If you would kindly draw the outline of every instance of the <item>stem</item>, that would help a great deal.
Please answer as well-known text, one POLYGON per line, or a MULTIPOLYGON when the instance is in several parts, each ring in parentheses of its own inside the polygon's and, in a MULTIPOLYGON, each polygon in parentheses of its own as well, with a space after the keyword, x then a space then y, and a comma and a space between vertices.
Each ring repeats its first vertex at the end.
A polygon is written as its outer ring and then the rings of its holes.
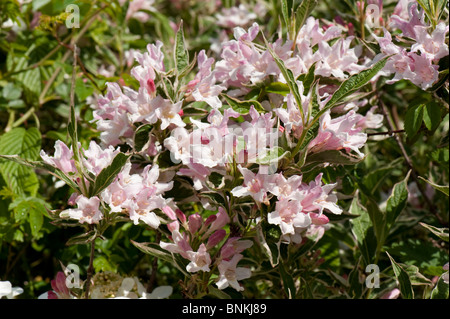
POLYGON ((85 295, 85 299, 88 299, 89 297, 90 283, 93 273, 93 262, 95 250, 95 238, 91 243, 91 248, 90 255, 89 266, 87 271, 86 288, 85 295))
POLYGON ((15 116, 15 112, 14 110, 10 110, 9 113, 9 117, 7 125, 5 129, 3 130, 6 132, 10 131, 12 128, 13 122, 14 124, 15 116))
MULTIPOLYGON (((150 293, 153 289, 154 285, 155 287, 157 269, 158 265, 158 258, 155 256, 154 255, 152 262, 152 270, 151 274, 147 288, 147 292, 149 292, 150 293)), ((161 238, 161 234, 158 230, 157 232, 155 242, 159 244, 161 238)))
POLYGON ((12 128, 14 128, 20 125, 24 122, 31 116, 34 114, 35 110, 34 106, 33 108, 32 106, 24 115, 12 124, 12 128))
POLYGON ((367 136, 385 135, 389 135, 392 136, 395 132, 395 134, 398 133, 403 133, 406 131, 404 130, 398 130, 392 131, 390 130, 386 132, 381 132, 367 133, 367 136))

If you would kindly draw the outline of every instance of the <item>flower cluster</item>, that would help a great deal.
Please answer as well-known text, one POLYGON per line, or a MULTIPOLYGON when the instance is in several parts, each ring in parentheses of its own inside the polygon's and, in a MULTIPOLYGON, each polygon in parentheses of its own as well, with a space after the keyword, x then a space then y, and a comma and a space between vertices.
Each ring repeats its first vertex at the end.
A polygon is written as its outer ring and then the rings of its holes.
POLYGON ((251 273, 250 269, 242 267, 237 267, 238 262, 243 258, 242 252, 253 245, 253 242, 248 240, 242 240, 241 237, 229 237, 223 244, 218 252, 212 258, 211 251, 217 251, 217 248, 227 235, 225 228, 230 222, 230 218, 224 208, 220 207, 217 213, 209 216, 205 219, 197 213, 192 214, 187 217, 179 210, 174 213, 177 219, 167 226, 171 232, 171 243, 163 242, 159 243, 162 248, 178 255, 189 261, 185 269, 192 274, 201 271, 206 272, 210 272, 212 267, 217 267, 219 271, 219 277, 216 284, 219 289, 224 289, 229 286, 239 291, 244 290, 237 281, 251 277, 251 273))
MULTIPOLYGON (((172 188, 173 182, 165 183, 158 182, 159 172, 159 165, 148 165, 135 173, 131 173, 132 169, 131 163, 126 163, 117 176, 99 195, 89 196, 85 193, 74 192, 68 202, 71 206, 76 204, 77 208, 64 210, 59 216, 75 219, 82 223, 95 224, 104 218, 104 209, 101 203, 108 204, 109 212, 116 213, 125 212, 136 225, 141 221, 156 229, 160 224, 160 218, 153 212, 157 209, 163 210, 169 202, 161 195, 172 188)), ((45 162, 59 169, 64 173, 71 177, 81 190, 87 190, 91 182, 84 176, 76 175, 77 170, 73 152, 62 141, 56 141, 55 146, 55 153, 52 158, 42 151, 41 156, 45 162)), ((103 150, 95 141, 91 141, 89 148, 85 151, 80 146, 83 156, 80 163, 85 170, 96 178, 104 168, 110 165, 114 158, 120 151, 111 146, 103 150)))
POLYGON ((424 11, 419 9, 419 6, 417 2, 407 3, 404 1, 400 1, 396 8, 397 14, 392 15, 390 25, 393 29, 401 30, 401 35, 397 36, 398 42, 396 43, 388 30, 384 29, 384 37, 376 37, 382 51, 375 59, 385 55, 391 55, 391 57, 383 70, 385 75, 394 74, 393 78, 386 83, 393 83, 402 79, 409 80, 416 85, 424 89, 430 88, 438 79, 438 61, 449 54, 448 44, 444 43, 446 35, 449 31, 449 26, 444 22, 439 23, 434 30, 430 32, 431 27, 425 23, 424 11), (412 39, 409 47, 405 47, 399 43, 400 41, 404 42, 404 38, 412 39))

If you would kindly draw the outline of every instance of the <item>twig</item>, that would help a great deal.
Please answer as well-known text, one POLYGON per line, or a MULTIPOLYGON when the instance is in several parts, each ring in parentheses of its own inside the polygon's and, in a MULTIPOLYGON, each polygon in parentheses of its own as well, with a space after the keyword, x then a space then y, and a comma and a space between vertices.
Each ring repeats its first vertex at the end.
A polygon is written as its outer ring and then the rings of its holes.
MULTIPOLYGON (((150 293, 153 289, 155 285, 156 281, 156 277, 158 262, 158 258, 155 256, 154 255, 152 262, 151 276, 150 277, 149 282, 147 286, 147 292, 150 293)), ((161 236, 161 234, 158 230, 157 232, 155 242, 158 243, 160 242, 161 236)))
POLYGON ((396 130, 394 131, 377 132, 371 133, 367 133, 367 136, 386 135, 388 135, 392 136, 394 134, 403 133, 406 131, 404 130, 396 130))
POLYGON ((91 248, 90 255, 89 266, 87 272, 86 286, 85 295, 85 299, 88 299, 89 297, 89 293, 91 280, 93 273, 93 262, 95 250, 95 238, 91 243, 91 248))

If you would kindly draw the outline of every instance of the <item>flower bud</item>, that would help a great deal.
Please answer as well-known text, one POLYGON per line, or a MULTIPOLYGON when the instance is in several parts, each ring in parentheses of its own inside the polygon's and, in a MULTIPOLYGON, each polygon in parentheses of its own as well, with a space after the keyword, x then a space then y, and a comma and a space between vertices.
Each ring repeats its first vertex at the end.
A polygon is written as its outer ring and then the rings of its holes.
POLYGON ((222 229, 215 231, 209 238, 206 247, 208 250, 217 245, 226 235, 226 231, 222 229))
POLYGON ((190 215, 188 218, 189 222, 188 223, 189 230, 191 233, 192 234, 196 233, 200 228, 202 225, 202 218, 197 212, 196 214, 190 215))

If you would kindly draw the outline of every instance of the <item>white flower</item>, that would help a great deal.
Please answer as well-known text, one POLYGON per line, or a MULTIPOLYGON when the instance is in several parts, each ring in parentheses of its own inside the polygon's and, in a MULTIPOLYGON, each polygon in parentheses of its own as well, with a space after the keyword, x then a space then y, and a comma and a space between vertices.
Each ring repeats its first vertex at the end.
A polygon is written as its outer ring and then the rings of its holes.
POLYGON ((0 299, 5 296, 9 299, 12 299, 19 295, 23 293, 23 289, 19 287, 12 287, 12 284, 8 281, 0 281, 0 299))

